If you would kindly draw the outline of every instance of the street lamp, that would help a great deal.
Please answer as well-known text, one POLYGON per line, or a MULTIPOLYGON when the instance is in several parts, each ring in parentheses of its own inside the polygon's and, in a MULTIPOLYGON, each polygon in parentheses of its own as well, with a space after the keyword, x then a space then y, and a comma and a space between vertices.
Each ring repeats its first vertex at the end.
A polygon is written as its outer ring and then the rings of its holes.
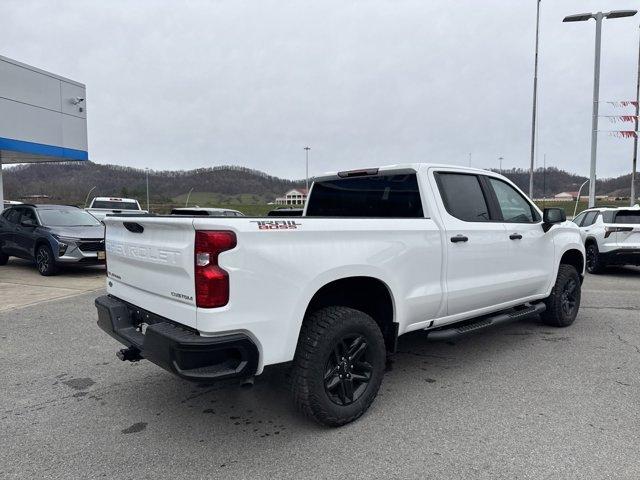
POLYGON ((589 190, 589 209, 595 206, 596 157, 597 147, 598 111, 600 73, 601 39, 602 21, 604 18, 609 19, 628 17, 634 16, 637 12, 636 10, 616 10, 618 11, 577 14, 568 16, 563 19, 563 22, 573 22, 586 21, 592 19, 596 20, 595 50, 594 73, 593 100, 592 126, 591 149, 590 179, 589 190))
POLYGON ((85 209, 88 201, 88 199, 89 197, 91 193, 91 192, 97 187, 95 186, 91 188, 88 193, 85 200, 84 207, 85 209))
POLYGON ((189 190, 185 204, 185 207, 188 207, 188 205, 190 197, 191 194, 194 189, 194 187, 193 187, 189 190))
POLYGON ((304 149, 306 153, 306 186, 307 194, 308 196, 309 186, 309 150, 312 148, 308 146, 305 146, 304 149))
POLYGON ((498 159, 499 161, 499 169, 501 175, 503 172, 502 166, 502 162, 504 158, 501 155, 498 159))

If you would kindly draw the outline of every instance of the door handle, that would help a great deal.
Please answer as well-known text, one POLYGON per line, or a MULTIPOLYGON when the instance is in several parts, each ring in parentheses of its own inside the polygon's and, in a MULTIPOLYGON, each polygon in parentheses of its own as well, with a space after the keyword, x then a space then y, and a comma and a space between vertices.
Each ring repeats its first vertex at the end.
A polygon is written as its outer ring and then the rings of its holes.
POLYGON ((521 234, 513 233, 515 234, 512 234, 508 237, 512 240, 518 240, 523 238, 521 234))
POLYGON ((451 242, 455 243, 462 242, 467 242, 469 238, 463 235, 460 234, 450 238, 451 242))

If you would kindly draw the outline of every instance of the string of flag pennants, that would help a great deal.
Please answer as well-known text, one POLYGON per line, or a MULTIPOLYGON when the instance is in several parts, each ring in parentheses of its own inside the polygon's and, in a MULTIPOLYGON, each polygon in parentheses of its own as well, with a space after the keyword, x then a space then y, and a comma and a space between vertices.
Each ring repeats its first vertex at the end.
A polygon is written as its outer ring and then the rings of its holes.
MULTIPOLYGON (((601 117, 603 117, 608 119, 613 124, 621 123, 638 122, 639 116, 635 115, 606 115, 601 117)), ((617 138, 638 138, 638 132, 634 130, 620 130, 608 131, 600 130, 599 132, 607 133, 609 136, 617 138)), ((610 105, 614 108, 618 108, 633 107, 638 108, 639 103, 636 101, 607 101, 606 103, 610 105)))
POLYGON ((615 108, 620 108, 632 106, 635 107, 639 106, 637 101, 607 101, 606 103, 614 107, 615 108))

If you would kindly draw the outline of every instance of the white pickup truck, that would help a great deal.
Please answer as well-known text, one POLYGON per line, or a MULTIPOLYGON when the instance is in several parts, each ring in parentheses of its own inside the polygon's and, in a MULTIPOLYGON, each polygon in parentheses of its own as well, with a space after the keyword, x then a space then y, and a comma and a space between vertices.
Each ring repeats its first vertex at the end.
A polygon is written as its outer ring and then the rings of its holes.
POLYGON ((85 209, 88 212, 98 220, 102 222, 107 215, 118 214, 134 214, 149 213, 145 210, 142 210, 138 201, 134 199, 109 197, 95 197, 92 201, 89 207, 85 209))
POLYGON ((303 216, 283 218, 146 216, 106 217, 107 295, 97 298, 98 326, 127 347, 117 352, 121 360, 147 359, 183 378, 199 382, 257 375, 267 366, 290 361, 293 398, 301 411, 322 424, 337 426, 357 419, 372 404, 381 384, 387 354, 394 352, 399 335, 425 329, 431 338, 442 339, 474 331, 502 322, 539 314, 548 325, 563 327, 572 324, 578 312, 585 260, 584 248, 578 227, 565 219, 563 210, 549 208, 542 212, 505 177, 488 171, 442 165, 406 164, 326 175, 314 182, 303 216))

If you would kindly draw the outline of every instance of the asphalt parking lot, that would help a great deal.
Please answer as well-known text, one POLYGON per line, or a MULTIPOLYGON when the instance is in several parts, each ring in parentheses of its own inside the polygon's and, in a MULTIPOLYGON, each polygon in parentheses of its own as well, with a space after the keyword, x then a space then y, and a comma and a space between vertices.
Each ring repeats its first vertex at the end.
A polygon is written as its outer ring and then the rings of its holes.
POLYGON ((583 479, 640 477, 640 380, 640 268, 618 268, 600 276, 586 276, 582 305, 576 324, 567 329, 552 329, 532 319, 450 342, 427 342, 421 333, 403 337, 373 408, 359 421, 339 429, 320 428, 298 416, 289 403, 282 369, 271 370, 251 388, 224 385, 200 387, 176 378, 149 363, 122 363, 113 355, 119 345, 98 329, 93 301, 96 291, 0 312, 0 356, 3 392, 0 398, 0 478, 400 478, 583 479))

